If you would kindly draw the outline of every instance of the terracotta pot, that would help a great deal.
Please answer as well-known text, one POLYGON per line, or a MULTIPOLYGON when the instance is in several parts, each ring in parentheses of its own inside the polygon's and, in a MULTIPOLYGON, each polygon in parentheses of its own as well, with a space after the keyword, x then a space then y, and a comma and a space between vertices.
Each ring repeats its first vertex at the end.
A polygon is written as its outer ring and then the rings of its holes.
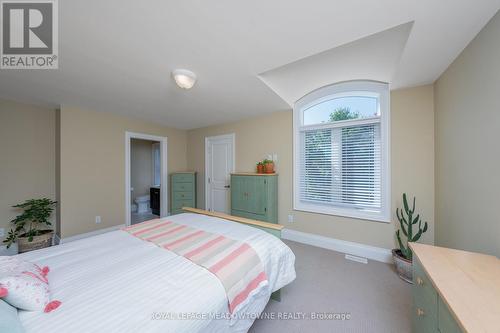
POLYGON ((260 164, 258 164, 257 167, 257 173, 264 173, 264 165, 260 164))
POLYGON ((40 235, 34 236, 31 242, 28 241, 28 237, 18 237, 17 241, 18 245, 18 252, 21 253, 44 248, 52 246, 53 230, 43 230, 40 235))
POLYGON ((407 259, 404 257, 399 249, 393 249, 392 251, 394 263, 396 268, 396 270, 400 278, 407 282, 412 284, 413 282, 413 272, 412 261, 407 259))
POLYGON ((274 173, 274 163, 272 162, 270 163, 268 163, 264 164, 264 172, 267 173, 274 173))

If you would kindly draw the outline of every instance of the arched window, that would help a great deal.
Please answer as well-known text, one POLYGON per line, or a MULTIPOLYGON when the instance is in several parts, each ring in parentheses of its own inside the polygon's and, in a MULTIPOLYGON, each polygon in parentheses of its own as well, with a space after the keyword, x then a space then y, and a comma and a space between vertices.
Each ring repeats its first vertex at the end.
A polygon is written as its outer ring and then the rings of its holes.
POLYGON ((390 218, 389 130, 389 89, 387 84, 369 81, 352 81, 327 86, 312 92, 299 100, 294 106, 294 209, 312 212, 389 222, 390 218))

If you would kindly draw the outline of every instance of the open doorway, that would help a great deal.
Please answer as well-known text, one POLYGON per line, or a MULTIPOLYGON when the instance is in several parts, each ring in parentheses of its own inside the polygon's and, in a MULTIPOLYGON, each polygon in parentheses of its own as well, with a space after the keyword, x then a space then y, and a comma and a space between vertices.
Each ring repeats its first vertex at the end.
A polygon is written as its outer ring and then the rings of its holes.
POLYGON ((126 225, 131 225, 159 217, 163 217, 167 215, 168 210, 167 157, 167 138, 139 133, 126 132, 126 181, 125 192, 126 210, 126 225))

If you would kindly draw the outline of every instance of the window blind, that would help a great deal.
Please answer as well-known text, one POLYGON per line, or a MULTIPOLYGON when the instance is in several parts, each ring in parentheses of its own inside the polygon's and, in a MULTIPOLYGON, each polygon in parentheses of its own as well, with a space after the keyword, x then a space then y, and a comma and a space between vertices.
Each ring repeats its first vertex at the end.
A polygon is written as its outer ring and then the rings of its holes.
POLYGON ((299 200, 304 203, 308 203, 370 211, 375 212, 380 212, 382 208, 381 177, 381 141, 380 120, 373 123, 354 126, 347 124, 339 127, 315 129, 300 129, 299 178, 299 200))

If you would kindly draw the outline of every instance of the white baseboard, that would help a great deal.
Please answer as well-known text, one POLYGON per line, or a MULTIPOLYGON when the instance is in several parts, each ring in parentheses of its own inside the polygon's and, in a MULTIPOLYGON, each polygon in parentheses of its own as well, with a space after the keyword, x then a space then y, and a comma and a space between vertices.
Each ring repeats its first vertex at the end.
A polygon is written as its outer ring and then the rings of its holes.
POLYGON ((282 232, 282 238, 285 239, 322 248, 366 258, 386 263, 392 263, 392 255, 391 250, 362 244, 358 243, 341 240, 313 234, 298 231, 284 228, 282 232))
POLYGON ((118 230, 124 227, 125 227, 125 223, 120 225, 114 226, 106 228, 96 230, 91 232, 75 235, 70 237, 62 238, 62 239, 57 235, 54 236, 54 244, 61 244, 85 238, 94 236, 108 232, 118 230))

